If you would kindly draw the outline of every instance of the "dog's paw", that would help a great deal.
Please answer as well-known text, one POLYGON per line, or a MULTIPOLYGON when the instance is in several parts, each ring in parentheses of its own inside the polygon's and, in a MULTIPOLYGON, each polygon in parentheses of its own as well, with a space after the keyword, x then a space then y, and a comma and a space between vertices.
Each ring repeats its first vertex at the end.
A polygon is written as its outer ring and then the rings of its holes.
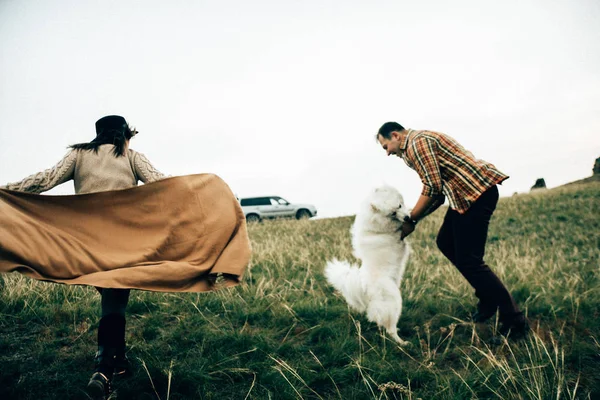
POLYGON ((413 345, 411 343, 400 338, 398 335, 390 334, 390 336, 395 343, 401 347, 409 347, 413 345))
POLYGON ((399 346, 402 347, 411 347, 412 345, 412 343, 401 339, 398 341, 396 341, 399 346))

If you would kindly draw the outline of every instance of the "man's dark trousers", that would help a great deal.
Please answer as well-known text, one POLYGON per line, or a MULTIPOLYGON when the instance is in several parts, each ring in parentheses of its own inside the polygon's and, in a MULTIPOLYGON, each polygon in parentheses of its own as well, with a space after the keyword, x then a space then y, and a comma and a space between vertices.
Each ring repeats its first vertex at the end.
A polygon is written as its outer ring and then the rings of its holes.
POLYGON ((484 261, 485 247, 490 219, 496 207, 499 197, 498 188, 495 184, 485 192, 472 204, 465 214, 461 214, 454 210, 449 208, 447 212, 437 238, 437 245, 442 252, 457 268, 475 290, 475 294, 479 299, 479 310, 489 310, 499 308, 501 321, 506 323, 523 317, 511 295, 500 280, 484 261))

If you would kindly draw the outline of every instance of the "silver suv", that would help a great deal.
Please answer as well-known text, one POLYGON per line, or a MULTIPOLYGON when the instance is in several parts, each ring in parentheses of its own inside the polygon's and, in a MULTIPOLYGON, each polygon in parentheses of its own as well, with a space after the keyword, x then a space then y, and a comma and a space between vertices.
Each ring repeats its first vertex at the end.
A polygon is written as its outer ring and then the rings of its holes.
POLYGON ((263 219, 278 218, 286 218, 307 219, 316 216, 317 212, 315 205, 305 204, 292 204, 286 200, 278 196, 267 196, 263 197, 243 198, 239 200, 246 218, 247 222, 258 222, 263 219))

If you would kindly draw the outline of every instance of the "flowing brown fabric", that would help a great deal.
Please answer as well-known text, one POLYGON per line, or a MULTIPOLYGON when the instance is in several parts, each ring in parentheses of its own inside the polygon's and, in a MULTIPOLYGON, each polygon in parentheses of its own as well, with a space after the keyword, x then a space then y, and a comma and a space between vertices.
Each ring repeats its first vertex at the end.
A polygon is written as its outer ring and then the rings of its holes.
POLYGON ((0 272, 17 271, 34 279, 70 284, 89 285, 105 288, 130 288, 157 291, 182 292, 201 292, 238 284, 249 262, 251 253, 244 215, 237 200, 225 182, 215 175, 200 174, 168 178, 149 184, 124 190, 65 196, 50 196, 0 190, 0 272), (214 283, 218 275, 225 279, 214 283))

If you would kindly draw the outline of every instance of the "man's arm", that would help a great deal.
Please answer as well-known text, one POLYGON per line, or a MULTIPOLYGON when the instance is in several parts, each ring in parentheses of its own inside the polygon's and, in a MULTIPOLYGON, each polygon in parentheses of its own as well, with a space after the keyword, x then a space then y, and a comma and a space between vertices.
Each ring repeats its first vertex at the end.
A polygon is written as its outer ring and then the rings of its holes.
POLYGON ((410 215, 411 221, 405 221, 401 229, 401 239, 403 239, 414 231, 416 222, 433 212, 443 204, 444 197, 442 193, 443 187, 443 181, 438 161, 437 150, 437 142, 426 136, 420 136, 415 138, 409 147, 410 154, 414 161, 414 167, 420 178, 423 184, 421 195, 418 200, 410 215))
POLYGON ((422 135, 414 138, 407 151, 407 154, 413 161, 414 168, 421 180, 423 185, 421 193, 421 197, 415 206, 416 209, 419 203, 427 203, 423 197, 436 198, 443 195, 443 180, 438 159, 438 145, 437 141, 429 137, 422 135))
POLYGON ((410 213, 410 221, 405 221, 401 228, 401 240, 412 233, 414 230, 417 222, 433 212, 443 204, 445 197, 442 195, 431 197, 425 195, 421 195, 418 200, 415 206, 410 213))
POLYGON ((443 195, 439 195, 431 197, 423 195, 421 195, 418 200, 415 206, 411 211, 410 218, 415 221, 419 221, 435 211, 444 203, 445 198, 443 195))

